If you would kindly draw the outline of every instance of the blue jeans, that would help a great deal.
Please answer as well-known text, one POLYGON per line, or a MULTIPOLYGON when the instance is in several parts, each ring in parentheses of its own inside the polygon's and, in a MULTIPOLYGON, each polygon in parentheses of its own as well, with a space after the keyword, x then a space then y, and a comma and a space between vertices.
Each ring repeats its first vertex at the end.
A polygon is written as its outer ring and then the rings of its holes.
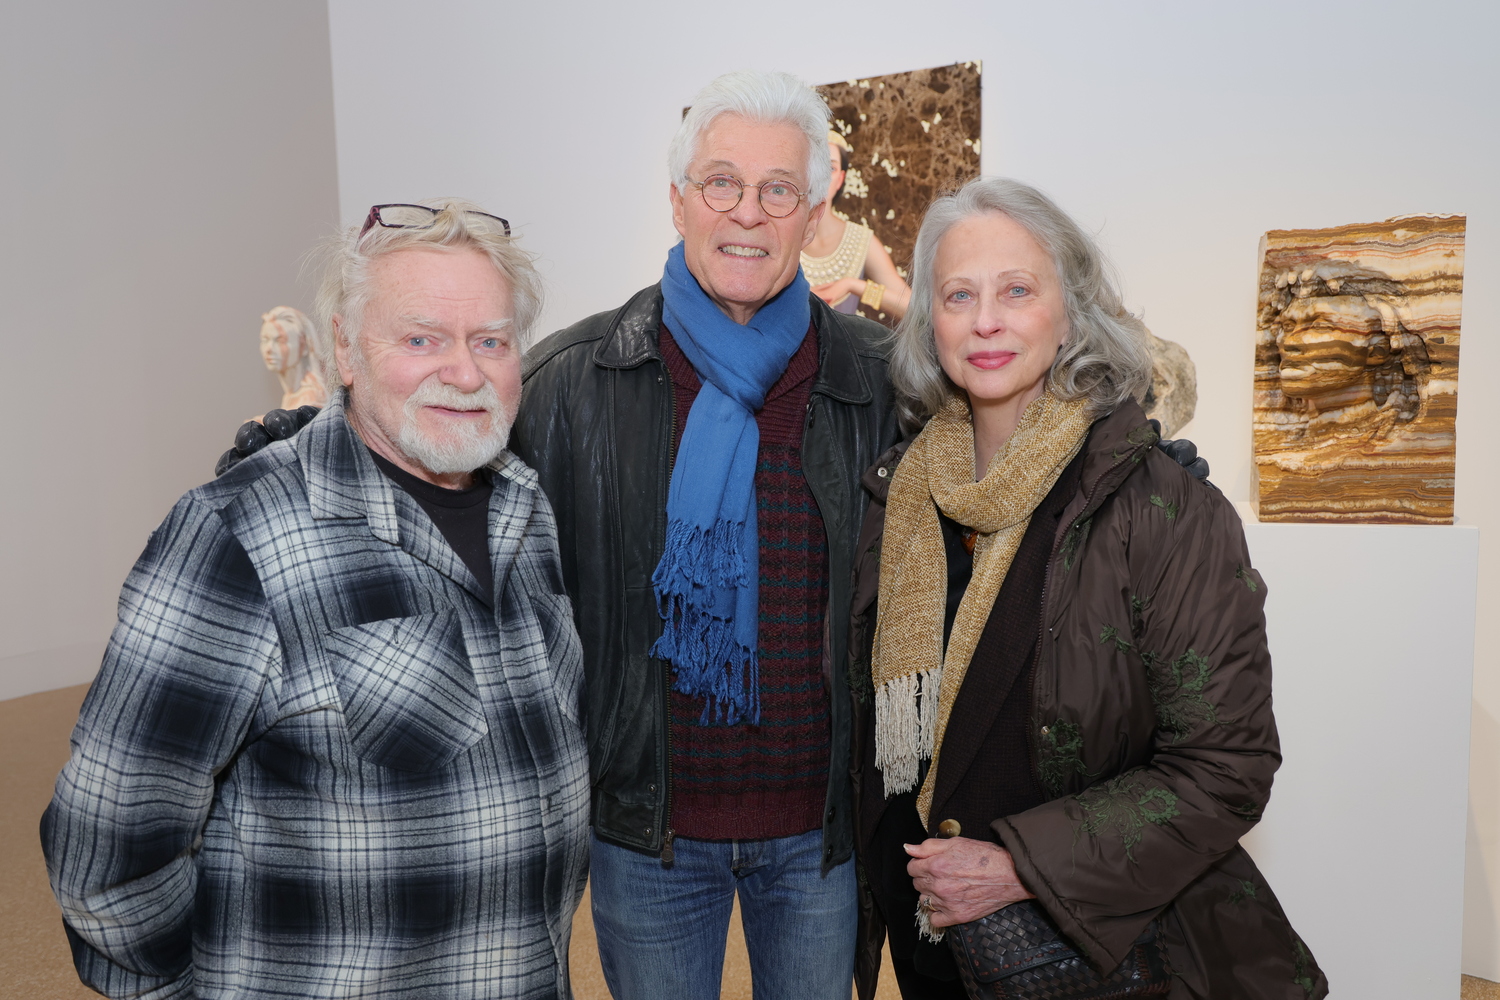
POLYGON ((755 1000, 850 1000, 857 922, 856 878, 852 859, 822 875, 822 831, 800 835, 766 840, 729 841, 675 840, 675 863, 666 869, 658 858, 593 838, 590 877, 593 918, 604 976, 614 1000, 719 1000, 728 926, 738 892, 755 1000))

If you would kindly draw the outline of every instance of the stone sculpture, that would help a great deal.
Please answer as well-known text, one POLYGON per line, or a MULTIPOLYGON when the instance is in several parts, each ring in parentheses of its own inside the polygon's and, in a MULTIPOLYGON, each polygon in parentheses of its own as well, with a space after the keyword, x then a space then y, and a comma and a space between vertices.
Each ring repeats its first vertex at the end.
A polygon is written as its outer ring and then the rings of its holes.
POLYGON ((1378 223, 1321 230, 1271 231, 1262 238, 1253 420, 1255 485, 1251 497, 1261 520, 1439 524, 1453 521, 1455 431, 1465 220, 1464 216, 1405 216, 1378 223))
POLYGON ((1141 403, 1147 417, 1157 419, 1161 424, 1163 437, 1172 438, 1194 417, 1197 398, 1196 367, 1185 348, 1178 344, 1158 337, 1146 330, 1152 361, 1151 383, 1141 403))
POLYGON ((263 314, 260 335, 260 351, 266 367, 278 376, 283 392, 280 408, 292 411, 303 405, 324 406, 327 401, 327 390, 320 372, 315 328, 310 319, 299 310, 288 306, 279 306, 263 314))

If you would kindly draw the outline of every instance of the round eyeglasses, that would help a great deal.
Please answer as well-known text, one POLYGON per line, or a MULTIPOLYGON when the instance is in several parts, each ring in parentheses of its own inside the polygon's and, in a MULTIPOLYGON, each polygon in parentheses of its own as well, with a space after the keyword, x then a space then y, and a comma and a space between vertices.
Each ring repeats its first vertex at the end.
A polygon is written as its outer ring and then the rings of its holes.
MULTIPOLYGON (((731 175, 723 174, 714 174, 697 183, 705 203, 716 212, 725 213, 732 211, 741 202, 745 187, 741 180, 731 175)), ((804 196, 794 184, 783 180, 769 180, 757 187, 760 208, 770 217, 783 218, 793 213, 804 196)))
MULTIPOLYGON (((361 238, 374 227, 378 225, 385 228, 410 229, 432 228, 441 210, 414 204, 393 203, 372 206, 357 238, 361 238)), ((485 212, 466 210, 464 214, 483 224, 499 227, 507 237, 512 234, 507 220, 485 212)))

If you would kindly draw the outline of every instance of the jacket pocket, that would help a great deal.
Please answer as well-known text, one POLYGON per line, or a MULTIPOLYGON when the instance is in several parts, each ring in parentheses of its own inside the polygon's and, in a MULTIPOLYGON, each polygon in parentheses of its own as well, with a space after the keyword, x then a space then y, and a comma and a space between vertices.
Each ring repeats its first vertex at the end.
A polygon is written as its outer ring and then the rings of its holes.
POLYGON ((573 725, 581 729, 583 724, 582 703, 584 682, 581 645, 577 634, 571 601, 565 593, 531 592, 525 596, 538 620, 546 647, 552 687, 560 711, 573 725))
POLYGON ((404 771, 426 771, 443 767, 476 743, 488 730, 463 638, 458 612, 450 609, 434 613, 386 620, 334 629, 325 638, 325 648, 342 705, 349 741, 356 755, 373 764, 404 771))

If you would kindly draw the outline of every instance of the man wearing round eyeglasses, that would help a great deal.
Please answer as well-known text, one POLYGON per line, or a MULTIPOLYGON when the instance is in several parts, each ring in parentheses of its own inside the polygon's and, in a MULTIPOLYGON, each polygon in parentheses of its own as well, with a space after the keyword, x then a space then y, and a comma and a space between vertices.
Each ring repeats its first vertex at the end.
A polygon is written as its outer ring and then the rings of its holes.
POLYGON ((744 72, 722 76, 698 94, 670 147, 670 204, 681 242, 669 251, 662 279, 620 307, 556 334, 529 353, 513 447, 538 473, 557 513, 565 581, 575 604, 585 656, 593 793, 592 911, 606 980, 617 1000, 718 997, 730 910, 738 894, 757 998, 848 999, 858 910, 852 855, 849 749, 852 704, 844 668, 852 563, 865 502, 858 477, 898 435, 878 325, 836 313, 810 293, 799 258, 828 206, 827 106, 812 90, 788 74, 744 72))

